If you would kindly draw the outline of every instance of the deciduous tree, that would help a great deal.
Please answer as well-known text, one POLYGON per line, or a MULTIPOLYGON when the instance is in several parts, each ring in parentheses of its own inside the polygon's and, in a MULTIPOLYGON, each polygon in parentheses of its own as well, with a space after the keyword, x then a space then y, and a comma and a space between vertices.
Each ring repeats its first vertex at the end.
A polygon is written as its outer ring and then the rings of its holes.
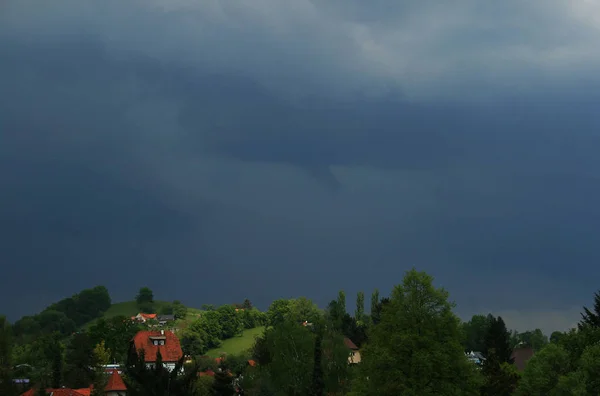
POLYGON ((448 300, 448 292, 433 286, 433 278, 425 273, 412 270, 406 273, 402 283, 394 288, 390 302, 382 312, 381 322, 373 328, 368 343, 361 353, 362 361, 358 384, 362 384, 362 394, 383 396, 410 395, 431 396, 456 395, 475 395, 479 392, 475 369, 466 358, 461 343, 460 321, 452 312, 453 305, 448 300))

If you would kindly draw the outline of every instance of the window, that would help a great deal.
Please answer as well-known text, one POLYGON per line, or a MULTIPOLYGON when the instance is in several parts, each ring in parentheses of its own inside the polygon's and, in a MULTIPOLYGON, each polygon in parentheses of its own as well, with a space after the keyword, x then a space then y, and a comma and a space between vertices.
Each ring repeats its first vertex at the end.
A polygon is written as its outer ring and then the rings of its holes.
POLYGON ((155 345, 159 345, 158 342, 158 340, 154 340, 153 343, 155 345))
POLYGON ((164 340, 160 340, 160 345, 165 345, 165 341, 164 340))

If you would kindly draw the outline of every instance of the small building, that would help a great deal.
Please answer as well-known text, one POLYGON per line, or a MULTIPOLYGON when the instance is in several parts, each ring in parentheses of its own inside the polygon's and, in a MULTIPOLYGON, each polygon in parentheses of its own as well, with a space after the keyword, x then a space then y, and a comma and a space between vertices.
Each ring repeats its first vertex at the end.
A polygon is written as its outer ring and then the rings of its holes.
POLYGON ((146 313, 138 313, 138 314, 132 317, 131 318, 132 321, 137 321, 143 323, 147 322, 149 320, 156 320, 157 318, 157 314, 151 313, 150 314, 146 313))
POLYGON ((105 396, 126 396, 127 392, 127 388, 117 369, 113 369, 110 374, 107 384, 105 387, 105 396))
POLYGON ((141 331, 136 334, 132 341, 132 347, 135 348, 136 354, 143 350, 145 361, 147 366, 153 368, 156 362, 158 352, 160 352, 163 364, 168 371, 172 371, 178 362, 183 356, 183 352, 178 338, 172 331, 159 330, 161 331, 141 331))
POLYGON ((361 356, 359 350, 359 349, 348 337, 344 337, 344 344, 349 350, 349 355, 348 360, 349 364, 356 364, 361 362, 361 356))
POLYGON ((176 321, 175 320, 175 316, 173 315, 158 315, 156 318, 158 322, 159 325, 164 325, 170 322, 176 321))
POLYGON ((475 364, 479 366, 483 365, 486 359, 481 352, 473 351, 469 352, 466 352, 466 356, 468 360, 475 364))

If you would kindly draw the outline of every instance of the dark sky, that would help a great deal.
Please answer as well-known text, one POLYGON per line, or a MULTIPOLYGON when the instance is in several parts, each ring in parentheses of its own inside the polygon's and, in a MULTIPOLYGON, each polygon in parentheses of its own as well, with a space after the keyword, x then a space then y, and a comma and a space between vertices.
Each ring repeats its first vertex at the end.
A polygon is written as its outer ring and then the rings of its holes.
POLYGON ((13 320, 87 287, 106 284, 115 300, 131 300, 140 286, 150 285, 158 299, 180 299, 191 306, 239 301, 247 297, 264 309, 275 298, 305 295, 323 306, 343 287, 351 297, 357 290, 388 292, 412 266, 430 272, 451 293, 461 316, 491 312, 502 314, 513 328, 563 329, 576 322, 581 305, 588 304, 599 284, 600 156, 600 49, 600 6, 594 2, 565 2, 556 0, 506 1, 495 4, 466 0, 449 3, 417 1, 202 0, 52 1, 5 0, 0 7, 0 260, 0 310, 13 320))

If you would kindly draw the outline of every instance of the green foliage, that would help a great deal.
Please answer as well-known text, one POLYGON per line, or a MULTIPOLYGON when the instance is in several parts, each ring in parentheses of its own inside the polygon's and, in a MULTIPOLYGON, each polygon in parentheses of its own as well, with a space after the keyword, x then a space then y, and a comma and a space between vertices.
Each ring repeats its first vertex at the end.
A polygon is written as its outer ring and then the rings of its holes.
POLYGON ((586 307, 583 308, 584 312, 581 313, 582 319, 579 324, 579 327, 588 326, 600 328, 600 290, 594 294, 594 305, 592 311, 586 307))
POLYGON ((354 317, 358 323, 362 324, 364 321, 364 292, 360 291, 357 294, 356 304, 356 308, 354 317))
POLYGON ((193 387, 192 396, 213 396, 213 390, 214 378, 210 376, 200 376, 194 383, 193 387))
POLYGON ((291 300, 283 299, 278 299, 273 301, 267 311, 267 322, 268 326, 276 326, 284 322, 288 316, 291 310, 291 300))
POLYGON ((175 317, 177 319, 184 319, 187 315, 188 311, 187 307, 182 304, 179 300, 175 300, 172 304, 172 313, 175 317))
POLYGON ((173 315, 174 313, 174 309, 172 304, 165 304, 161 306, 158 311, 158 314, 163 315, 173 315))
POLYGON ((154 296, 152 290, 148 287, 141 287, 138 292, 136 296, 136 302, 141 312, 148 313, 154 313, 154 296))
POLYGON ((233 379, 225 369, 222 365, 216 370, 212 387, 213 395, 218 396, 233 396, 234 394, 233 379))
POLYGON ((448 300, 448 293, 444 290, 435 288, 431 276, 413 269, 406 274, 401 285, 395 286, 390 302, 382 312, 381 322, 373 328, 368 343, 363 350, 361 368, 356 382, 363 395, 416 395, 422 396, 433 395, 473 395, 478 393, 475 369, 466 359, 461 342, 460 320, 452 313, 453 306, 448 300))
POLYGON ((376 289, 372 292, 371 299, 371 308, 370 312, 371 316, 371 319, 373 323, 377 323, 379 322, 379 318, 377 314, 377 307, 379 303, 380 296, 379 295, 379 291, 380 290, 376 289))
POLYGON ((241 315, 241 319, 244 329, 251 329, 260 326, 264 326, 267 322, 267 314, 262 312, 255 308, 251 308, 249 309, 245 309, 238 313, 241 315))
POLYGON ((536 329, 532 331, 526 331, 518 334, 516 338, 517 344, 521 343, 534 349, 536 352, 540 350, 549 343, 548 337, 542 333, 541 329, 536 329))
POLYGON ((12 353, 11 349, 12 345, 11 326, 4 316, 0 316, 0 395, 12 396, 17 394, 13 384, 12 380, 13 378, 12 353))
POLYGON ((111 300, 107 289, 103 286, 98 286, 93 288, 83 290, 79 293, 51 305, 36 316, 26 316, 17 321, 13 326, 13 332, 18 342, 23 343, 30 343, 39 336, 51 334, 57 332, 64 337, 71 335, 78 327, 92 320, 101 316, 111 305, 111 300))
POLYGON ((338 302, 339 309, 342 313, 346 313, 347 312, 346 303, 346 296, 344 291, 342 290, 341 289, 338 293, 337 304, 338 302))
POLYGON ((487 355, 487 351, 485 343, 485 338, 490 324, 490 320, 489 316, 481 315, 474 315, 469 321, 462 324, 462 328, 464 333, 464 348, 466 352, 477 351, 487 355))
POLYGON ((97 345, 104 340, 105 347, 109 349, 111 354, 110 361, 122 362, 126 359, 129 347, 129 342, 138 331, 142 329, 142 325, 131 321, 130 318, 123 316, 117 316, 109 318, 100 318, 89 328, 88 333, 93 345, 97 345))
POLYGON ((253 353, 254 357, 259 363, 261 367, 261 374, 264 383, 269 382, 272 387, 285 395, 296 396, 304 396, 308 394, 312 383, 314 352, 314 335, 308 328, 304 327, 293 321, 285 321, 274 327, 268 328, 263 336, 258 339, 253 353))
POLYGON ((88 386, 95 381, 95 373, 94 368, 95 364, 94 357, 94 345, 89 335, 84 332, 78 332, 71 337, 67 345, 65 358, 66 366, 64 382, 67 387, 74 388, 83 388, 88 386))
POLYGON ((514 371, 507 369, 512 367, 513 361, 511 357, 513 349, 510 344, 510 334, 502 318, 488 315, 488 323, 487 331, 484 338, 485 342, 486 359, 483 366, 484 383, 482 389, 482 395, 497 396, 509 395, 513 393, 517 385, 519 377, 514 371))
POLYGON ((128 389, 127 396, 188 396, 194 392, 198 370, 196 366, 192 367, 185 372, 183 371, 184 363, 183 356, 177 363, 174 369, 170 372, 163 366, 161 354, 157 352, 157 358, 154 367, 148 367, 145 362, 145 357, 143 353, 138 354, 132 349, 128 355, 127 362, 125 366, 125 373, 123 379, 128 389))
POLYGON ((571 369, 568 353, 562 346, 555 344, 550 344, 533 356, 529 361, 524 371, 516 394, 524 396, 543 396, 552 395, 559 382, 561 376, 566 376, 571 369))
POLYGON ((222 305, 216 311, 219 315, 219 319, 218 319, 221 330, 221 334, 219 338, 224 339, 230 338, 240 334, 243 330, 243 324, 241 318, 241 316, 232 305, 222 305))

